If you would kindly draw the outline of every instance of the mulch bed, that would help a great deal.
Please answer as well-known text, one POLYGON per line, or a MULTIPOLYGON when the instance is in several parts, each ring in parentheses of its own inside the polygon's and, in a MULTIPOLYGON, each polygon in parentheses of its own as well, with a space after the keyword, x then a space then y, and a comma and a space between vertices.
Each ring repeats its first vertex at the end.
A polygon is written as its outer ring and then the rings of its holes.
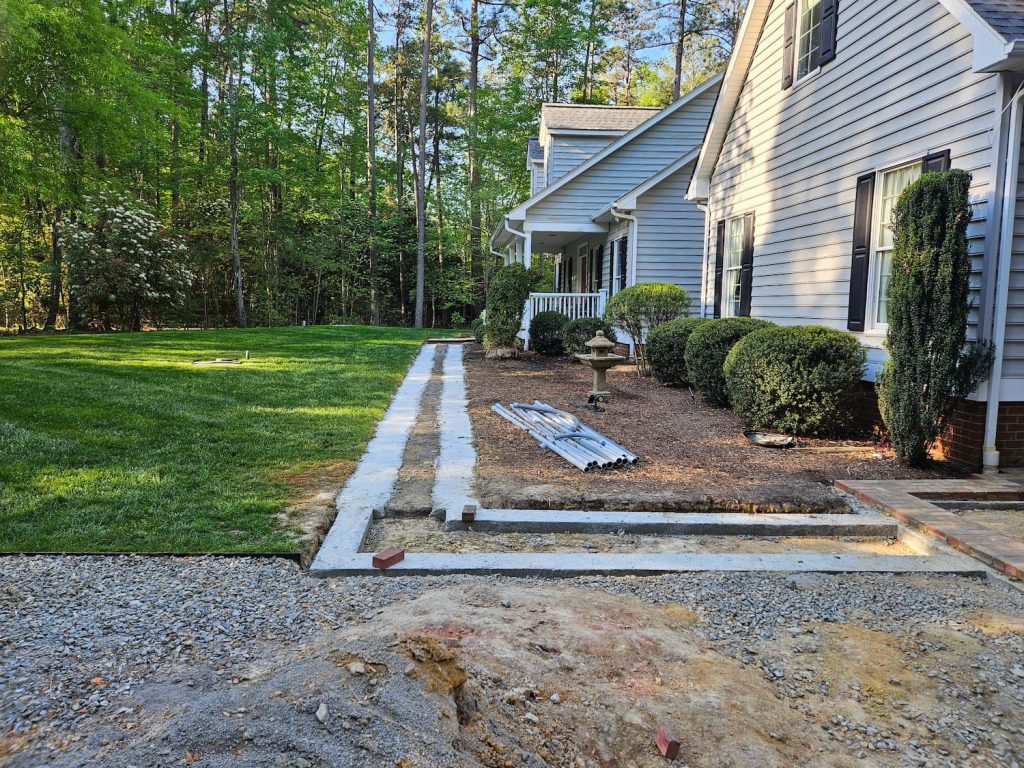
POLYGON ((477 452, 477 492, 484 507, 742 511, 749 512, 845 511, 845 505, 830 487, 833 479, 908 479, 947 476, 957 470, 940 464, 932 471, 913 470, 900 465, 890 453, 864 441, 801 440, 801 444, 812 447, 863 446, 863 452, 842 452, 786 450, 754 446, 744 436, 745 422, 730 410, 710 406, 688 390, 663 387, 652 379, 638 377, 633 367, 613 369, 607 375, 612 396, 603 414, 583 409, 593 372, 572 360, 526 354, 514 360, 485 360, 481 346, 466 346, 466 381, 477 452), (635 452, 641 459, 639 466, 582 473, 490 410, 492 403, 531 402, 536 399, 576 415, 588 425, 635 452))

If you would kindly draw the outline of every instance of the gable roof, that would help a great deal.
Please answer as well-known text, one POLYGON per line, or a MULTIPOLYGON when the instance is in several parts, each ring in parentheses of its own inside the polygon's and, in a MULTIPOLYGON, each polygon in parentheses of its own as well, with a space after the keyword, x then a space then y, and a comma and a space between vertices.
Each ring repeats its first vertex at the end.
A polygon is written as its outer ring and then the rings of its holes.
MULTIPOLYGON (((766 20, 772 5, 772 0, 749 0, 730 57, 687 195, 688 199, 707 199, 709 192, 710 179, 724 142, 766 20)), ((938 0, 946 10, 970 31, 974 39, 973 69, 977 71, 1024 70, 1024 0, 938 0)))
POLYGON ((697 159, 699 155, 699 148, 695 148, 671 162, 659 171, 614 201, 593 217, 595 220, 613 208, 618 208, 622 210, 635 210, 638 198, 660 184, 680 170, 697 159))
POLYGON ((547 131, 568 130, 585 130, 630 131, 661 110, 657 107, 636 107, 551 103, 544 103, 541 109, 541 123, 547 131))
POLYGON ((712 88, 717 87, 722 79, 722 74, 717 74, 685 94, 674 103, 656 112, 630 131, 609 144, 585 161, 564 174, 551 184, 511 210, 506 214, 505 219, 520 220, 524 218, 527 210, 584 173, 649 129, 676 112, 712 88))
POLYGON ((544 158, 544 150, 540 142, 538 137, 529 137, 528 142, 528 151, 527 153, 528 161, 543 162, 544 158))

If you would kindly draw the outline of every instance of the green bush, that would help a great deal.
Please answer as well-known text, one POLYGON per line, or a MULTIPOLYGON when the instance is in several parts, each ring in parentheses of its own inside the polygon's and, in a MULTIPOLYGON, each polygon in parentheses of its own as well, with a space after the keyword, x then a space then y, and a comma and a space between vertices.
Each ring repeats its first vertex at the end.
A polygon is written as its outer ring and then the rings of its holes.
POLYGON ((747 334, 772 324, 765 321, 744 317, 736 317, 709 321, 699 326, 692 332, 687 342, 684 357, 689 382, 697 389, 706 400, 715 405, 728 405, 728 395, 725 384, 724 369, 725 360, 733 345, 747 334))
POLYGON ((748 333, 734 345, 726 358, 724 369, 727 393, 734 410, 748 419, 755 429, 770 429, 798 435, 839 434, 851 425, 856 411, 857 392, 866 359, 865 350, 850 333, 819 326, 771 326, 748 333))
POLYGON ((509 264, 498 270, 491 283, 487 296, 486 319, 484 343, 488 350, 488 357, 508 357, 516 354, 518 341, 517 335, 521 328, 524 304, 529 295, 533 278, 529 272, 520 264, 509 264))
POLYGON ((893 211, 894 246, 888 297, 888 328, 886 345, 889 355, 878 380, 880 413, 887 427, 894 450, 901 460, 912 465, 924 464, 937 437, 942 433, 959 399, 967 397, 986 377, 993 358, 991 345, 967 344, 971 259, 968 252, 967 229, 971 216, 969 197, 971 174, 956 169, 941 173, 927 173, 901 193, 893 211))
POLYGON ((688 338, 695 329, 710 320, 703 318, 693 317, 674 319, 660 325, 651 330, 647 337, 646 352, 654 376, 660 383, 673 386, 682 386, 688 384, 684 355, 688 338))
POLYGON ((569 355, 584 354, 590 351, 584 344, 595 337, 598 330, 602 330, 607 338, 613 342, 617 341, 615 332, 613 327, 600 318, 592 317, 586 317, 570 321, 564 326, 562 335, 564 352, 569 355))
POLYGON ((481 315, 472 321, 471 326, 476 342, 482 344, 484 339, 485 327, 484 319, 481 315))
POLYGON ((630 286, 616 293, 608 302, 605 312, 605 320, 626 332, 633 339, 639 372, 643 375, 651 375, 644 345, 647 333, 667 321, 689 315, 691 303, 688 293, 681 287, 668 283, 653 282, 630 286))
POLYGON ((535 351, 543 355, 561 355, 563 351, 563 330, 569 319, 565 314, 555 311, 538 312, 531 320, 529 330, 530 344, 535 351))

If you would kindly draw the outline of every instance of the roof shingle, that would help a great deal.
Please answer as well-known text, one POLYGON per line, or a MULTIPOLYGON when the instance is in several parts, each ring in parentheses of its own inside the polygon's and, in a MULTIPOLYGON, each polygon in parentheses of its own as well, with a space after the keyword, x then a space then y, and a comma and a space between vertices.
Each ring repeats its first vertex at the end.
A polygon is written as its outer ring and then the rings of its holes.
POLYGON ((969 0, 971 5, 982 19, 1001 35, 1008 40, 1024 39, 1024 0, 969 0))
POLYGON ((636 127, 653 115, 661 111, 662 108, 598 106, 594 105, 545 103, 542 107, 541 121, 547 130, 613 130, 626 132, 636 127))

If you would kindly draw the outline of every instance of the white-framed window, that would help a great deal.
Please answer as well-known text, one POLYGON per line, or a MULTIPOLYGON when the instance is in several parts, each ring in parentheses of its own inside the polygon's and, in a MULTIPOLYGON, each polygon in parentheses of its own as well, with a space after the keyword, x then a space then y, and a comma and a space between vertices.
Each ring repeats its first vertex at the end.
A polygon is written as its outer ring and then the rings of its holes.
POLYGON ((821 43, 822 0, 799 0, 797 7, 796 52, 796 79, 798 80, 816 71, 819 66, 821 43))
POLYGON ((721 317, 735 317, 740 315, 741 309, 741 276, 742 256, 745 237, 745 219, 742 215, 727 220, 723 256, 723 295, 721 305, 721 317))
POLYGON ((872 243, 874 247, 874 264, 872 324, 875 328, 883 329, 887 328, 888 295, 891 273, 894 236, 891 228, 893 208, 901 193, 921 176, 922 168, 920 160, 897 167, 880 171, 876 180, 876 198, 873 222, 872 243))

